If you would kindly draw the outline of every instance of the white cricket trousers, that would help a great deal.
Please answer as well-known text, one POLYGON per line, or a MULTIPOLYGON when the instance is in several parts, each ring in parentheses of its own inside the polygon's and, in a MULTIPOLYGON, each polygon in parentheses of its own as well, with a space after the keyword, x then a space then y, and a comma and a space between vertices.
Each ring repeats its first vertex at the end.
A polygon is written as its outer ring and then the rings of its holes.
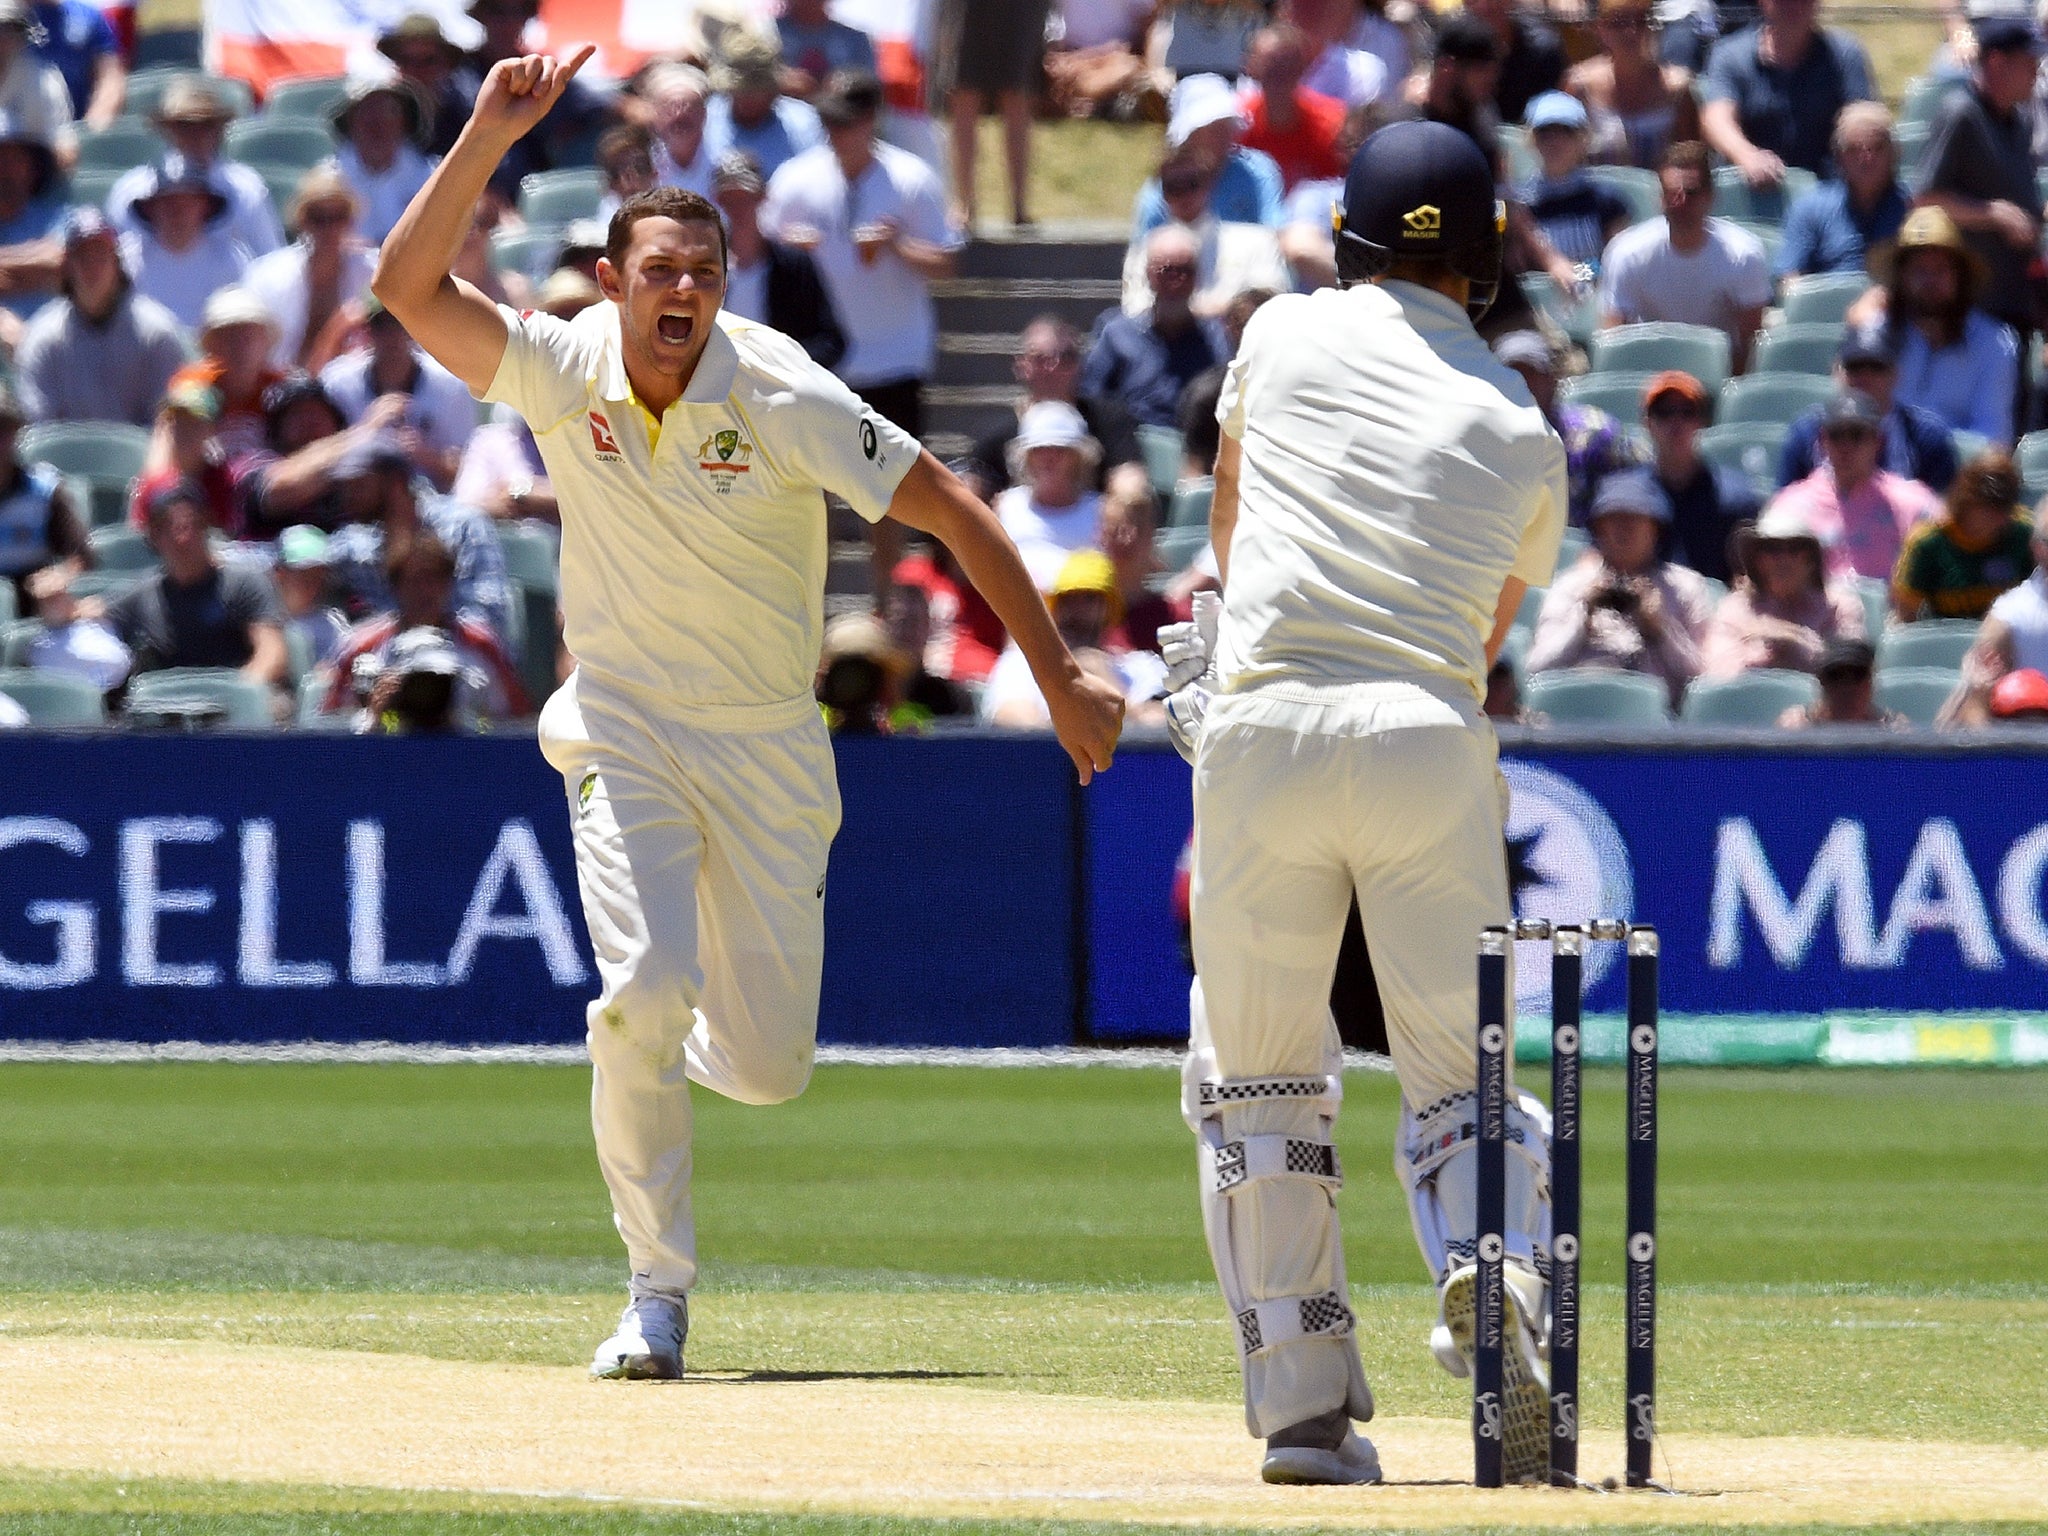
POLYGON ((823 947, 823 900, 829 848, 841 816, 829 735, 812 699, 714 713, 715 725, 661 717, 653 704, 578 671, 551 697, 540 718, 541 749, 567 785, 578 881, 602 988, 586 1012, 593 1070, 592 1119, 598 1158, 632 1268, 634 1294, 686 1292, 696 1277, 689 1080, 743 1103, 771 1104, 795 1097, 807 1085, 814 1055, 823 947))

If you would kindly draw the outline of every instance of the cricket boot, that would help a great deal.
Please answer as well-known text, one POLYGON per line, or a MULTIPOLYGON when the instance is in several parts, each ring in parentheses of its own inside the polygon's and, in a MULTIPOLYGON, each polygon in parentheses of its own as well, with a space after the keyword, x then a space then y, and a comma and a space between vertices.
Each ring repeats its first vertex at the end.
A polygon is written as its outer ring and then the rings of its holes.
POLYGON ((632 1380, 673 1380, 681 1378, 683 1347, 688 1331, 687 1300, 681 1296, 645 1295, 630 1300, 613 1335, 598 1347, 589 1372, 594 1378, 632 1380))
MULTIPOLYGON (((1542 1323, 1544 1283, 1540 1277, 1512 1262, 1504 1264, 1503 1395, 1503 1475, 1509 1483, 1547 1481, 1549 1461, 1549 1386, 1542 1323)), ((1432 1349, 1455 1376, 1470 1377, 1476 1324, 1476 1266, 1463 1265, 1453 1268, 1441 1291, 1441 1322, 1432 1337, 1432 1349)))
POLYGON ((1266 1483, 1296 1485, 1343 1485, 1380 1483, 1380 1465, 1373 1443, 1357 1434, 1346 1411, 1341 1408, 1288 1427, 1269 1437, 1260 1473, 1266 1483))

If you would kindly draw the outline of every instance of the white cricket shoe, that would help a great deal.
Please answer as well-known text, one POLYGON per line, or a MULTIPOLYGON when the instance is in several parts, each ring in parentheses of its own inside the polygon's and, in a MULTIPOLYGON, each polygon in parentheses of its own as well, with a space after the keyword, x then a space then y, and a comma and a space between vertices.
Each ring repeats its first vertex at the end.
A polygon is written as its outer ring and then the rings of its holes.
POLYGON ((592 1378, 634 1380, 674 1380, 682 1377, 682 1352, 688 1329, 687 1302, 682 1297, 646 1296, 630 1300, 613 1335, 597 1347, 590 1371, 592 1378))
POLYGON ((1383 1475, 1373 1443, 1355 1433, 1347 1414, 1341 1408, 1269 1436, 1260 1475, 1266 1483, 1288 1485, 1346 1485, 1379 1483, 1383 1475))
MULTIPOLYGON (((1542 1281, 1508 1264, 1502 1289, 1505 1308, 1503 1362, 1503 1476, 1507 1482, 1547 1482, 1549 1467, 1549 1384, 1538 1324, 1530 1312, 1540 1306, 1542 1281)), ((1476 1267, 1468 1265, 1453 1269, 1441 1292, 1441 1322, 1431 1342, 1440 1359, 1439 1336, 1447 1335, 1462 1369, 1451 1372, 1458 1376, 1470 1376, 1476 1327, 1476 1267)))

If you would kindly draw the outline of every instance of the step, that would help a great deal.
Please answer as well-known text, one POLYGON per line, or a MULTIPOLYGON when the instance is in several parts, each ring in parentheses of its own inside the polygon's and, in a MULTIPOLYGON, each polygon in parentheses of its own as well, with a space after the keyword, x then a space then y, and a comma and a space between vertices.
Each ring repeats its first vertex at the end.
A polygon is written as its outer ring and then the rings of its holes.
POLYGON ((942 385, 996 385, 1015 381, 1014 363, 1021 346, 1021 336, 1015 332, 947 332, 940 335, 938 366, 933 382, 942 385))
POLYGON ((924 419, 928 431, 964 434, 970 442, 1014 424, 1017 391, 1014 384, 1005 386, 969 385, 928 385, 923 394, 924 419))
POLYGON ((978 239, 965 248, 959 256, 958 275, 964 278, 1015 278, 1056 280, 1074 278, 1116 279, 1122 273, 1129 231, 1112 226, 1098 229, 1093 238, 1053 239, 978 239))
POLYGON ((1091 330, 1098 316, 1121 300, 1120 283, 1106 278, 1059 281, 1044 279, 981 279, 953 278, 932 284, 942 330, 954 333, 1019 332, 1041 313, 1057 313, 1085 333, 1091 330))

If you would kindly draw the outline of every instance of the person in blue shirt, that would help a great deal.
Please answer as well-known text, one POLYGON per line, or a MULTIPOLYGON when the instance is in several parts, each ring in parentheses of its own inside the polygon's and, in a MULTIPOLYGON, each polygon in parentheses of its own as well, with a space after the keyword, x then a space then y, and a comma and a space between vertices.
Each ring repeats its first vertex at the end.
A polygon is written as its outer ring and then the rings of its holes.
POLYGON ((125 103, 127 74, 114 30, 99 9, 85 0, 31 0, 30 9, 35 25, 31 32, 30 53, 59 69, 69 93, 74 117, 95 129, 106 127, 120 114, 125 103))
POLYGON ((51 146, 4 111, 0 111, 0 307, 25 320, 57 291, 62 254, 61 231, 66 212, 61 196, 54 192, 57 183, 56 162, 51 146))
MULTIPOLYGON (((1237 143, 1247 124, 1233 92, 1220 75, 1195 75, 1182 80, 1174 89, 1167 138, 1167 161, 1200 159, 1218 167, 1208 209, 1220 222, 1260 224, 1277 230, 1284 223, 1284 193, 1282 173, 1271 157, 1237 143)), ((1143 185, 1134 206, 1133 239, 1139 239, 1174 220, 1166 205, 1158 175, 1143 185)))
MULTIPOLYGON (((1850 327, 1844 334, 1834 374, 1842 389, 1855 389, 1869 395, 1883 413, 1879 467, 1945 493, 1958 471, 1958 460, 1948 424, 1929 410, 1895 398, 1899 377, 1896 342, 1886 326, 1876 324, 1850 327)), ((1781 488, 1808 477, 1820 463, 1823 406, 1814 406, 1792 421, 1781 450, 1776 482, 1781 488)))
POLYGON ((816 111, 807 103, 779 94, 779 54, 775 44, 736 29, 728 34, 709 74, 715 94, 706 102, 705 148, 715 162, 736 150, 753 157, 766 178, 799 153, 825 143, 824 129, 816 111))
POLYGON ((1830 140, 1838 113, 1849 102, 1873 98, 1869 58, 1862 44, 1850 35, 1815 25, 1819 0, 1762 0, 1760 23, 1724 38, 1713 48, 1702 86, 1701 128, 1709 145, 1737 167, 1752 188, 1780 186, 1786 167, 1802 168, 1823 176, 1830 174, 1830 140))
POLYGON ((1821 183, 1797 199, 1787 213, 1774 273, 1779 279, 1812 273, 1865 271, 1870 251, 1896 238, 1907 211, 1908 197, 1897 176, 1898 159, 1889 109, 1879 102, 1853 102, 1841 110, 1832 141, 1838 177, 1821 183))
POLYGON ((1149 311, 1136 319, 1114 305, 1097 321, 1077 390, 1082 397, 1115 399, 1137 423, 1177 428, 1180 395, 1189 382, 1205 370, 1228 360, 1231 348, 1218 321, 1198 318, 1191 308, 1197 280, 1198 249, 1192 234, 1177 225, 1155 230, 1146 243, 1146 275, 1153 301, 1149 311))
POLYGON ((1589 279, 1598 273, 1601 255, 1610 239, 1631 223, 1632 210, 1626 199, 1610 186, 1594 181, 1583 168, 1590 143, 1589 116, 1583 104, 1563 91, 1549 91, 1531 100, 1524 120, 1542 165, 1538 174, 1518 190, 1520 199, 1555 249, 1589 279))

